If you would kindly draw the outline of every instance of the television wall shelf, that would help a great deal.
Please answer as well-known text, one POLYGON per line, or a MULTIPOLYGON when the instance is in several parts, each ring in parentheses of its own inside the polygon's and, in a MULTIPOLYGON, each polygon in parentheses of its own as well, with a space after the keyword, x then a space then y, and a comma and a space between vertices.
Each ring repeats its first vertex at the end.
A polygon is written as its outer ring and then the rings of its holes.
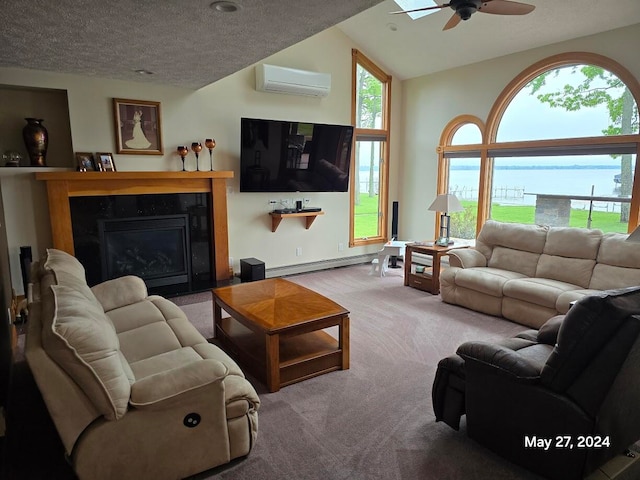
POLYGON ((306 224, 304 228, 308 230, 316 218, 316 217, 320 215, 324 215, 324 211, 318 211, 316 212, 306 212, 284 213, 280 213, 270 212, 269 215, 271 216, 272 224, 272 232, 275 232, 283 218, 298 217, 305 217, 306 224))

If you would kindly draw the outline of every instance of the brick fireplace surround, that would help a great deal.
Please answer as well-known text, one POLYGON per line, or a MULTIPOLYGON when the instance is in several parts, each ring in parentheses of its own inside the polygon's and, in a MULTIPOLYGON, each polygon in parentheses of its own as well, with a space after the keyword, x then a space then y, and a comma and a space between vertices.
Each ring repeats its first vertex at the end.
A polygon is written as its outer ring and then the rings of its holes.
POLYGON ((193 193, 208 193, 211 199, 211 229, 213 237, 211 241, 211 257, 214 261, 215 269, 215 281, 220 282, 229 279, 229 262, 226 186, 226 179, 233 178, 233 171, 213 171, 209 172, 36 172, 36 180, 46 181, 51 227, 54 247, 75 255, 69 197, 89 197, 113 195, 139 195, 193 193))

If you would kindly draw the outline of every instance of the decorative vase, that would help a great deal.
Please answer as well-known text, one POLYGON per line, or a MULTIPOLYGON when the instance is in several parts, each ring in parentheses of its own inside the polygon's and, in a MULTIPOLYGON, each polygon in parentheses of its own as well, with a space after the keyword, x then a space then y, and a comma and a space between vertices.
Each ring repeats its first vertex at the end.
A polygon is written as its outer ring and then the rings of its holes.
POLYGON ((29 118, 25 118, 27 124, 23 129, 23 137, 28 154, 30 158, 30 162, 31 166, 46 166, 46 155, 48 144, 48 133, 46 128, 42 125, 43 119, 29 118))

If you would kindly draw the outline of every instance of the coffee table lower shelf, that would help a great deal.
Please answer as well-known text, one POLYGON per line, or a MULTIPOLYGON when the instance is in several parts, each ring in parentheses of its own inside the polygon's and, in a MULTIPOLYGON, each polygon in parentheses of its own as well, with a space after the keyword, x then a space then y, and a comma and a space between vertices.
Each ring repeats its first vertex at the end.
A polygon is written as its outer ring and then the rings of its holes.
POLYGON ((260 335, 247 328, 231 317, 227 317, 222 319, 215 333, 224 350, 237 360, 244 368, 258 379, 266 384, 270 391, 276 391, 282 387, 333 371, 343 369, 343 353, 336 338, 321 330, 300 334, 279 334, 279 357, 278 361, 279 375, 279 385, 270 385, 268 372, 269 368, 267 364, 267 335, 260 335))

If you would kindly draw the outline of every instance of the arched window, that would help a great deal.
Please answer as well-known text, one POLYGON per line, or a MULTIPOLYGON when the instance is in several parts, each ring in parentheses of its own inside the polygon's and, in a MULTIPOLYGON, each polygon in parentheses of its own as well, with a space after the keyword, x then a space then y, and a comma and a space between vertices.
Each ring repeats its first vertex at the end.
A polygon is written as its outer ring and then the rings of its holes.
MULTIPOLYGON (((640 143, 637 100, 640 96, 640 86, 635 78, 622 66, 602 56, 586 53, 570 53, 545 59, 524 71, 505 88, 494 105, 487 120, 485 142, 477 150, 480 156, 479 191, 476 207, 480 226, 486 218, 511 222, 594 228, 609 232, 628 232, 637 226, 640 194, 636 180, 637 156, 640 143)), ((454 155, 457 147, 452 142, 441 142, 442 157, 454 155)), ((450 162, 448 172, 440 174, 451 185, 454 171, 450 162)), ((468 181, 475 184, 476 178, 468 181)))
POLYGON ((471 239, 475 238, 478 214, 478 202, 480 190, 480 172, 481 154, 478 147, 482 145, 482 138, 484 125, 478 118, 470 116, 460 116, 451 121, 443 133, 441 141, 449 145, 459 147, 459 149, 449 149, 446 155, 441 155, 439 171, 446 173, 442 175, 439 193, 454 194, 458 199, 465 210, 451 213, 450 236, 456 238, 471 239))

